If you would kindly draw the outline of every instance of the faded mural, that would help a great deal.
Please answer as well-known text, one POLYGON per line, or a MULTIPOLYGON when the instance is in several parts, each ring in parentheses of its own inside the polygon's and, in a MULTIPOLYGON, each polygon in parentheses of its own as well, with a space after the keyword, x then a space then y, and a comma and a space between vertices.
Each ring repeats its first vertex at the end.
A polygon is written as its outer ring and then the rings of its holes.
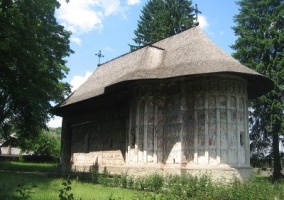
MULTIPOLYGON (((161 167, 173 166, 177 168, 190 169, 195 167, 210 166, 220 167, 224 166, 231 167, 249 167, 249 153, 247 99, 247 84, 245 80, 234 76, 216 76, 210 77, 206 76, 194 80, 158 81, 144 81, 138 84, 132 84, 129 90, 130 97, 127 102, 119 107, 109 108, 107 113, 101 112, 85 117, 85 123, 80 123, 75 119, 73 119, 71 142, 71 159, 72 169, 78 171, 90 171, 95 165, 110 169, 116 166, 125 171, 133 166, 141 165, 150 167, 157 166, 161 167)), ((82 115, 77 117, 82 121, 82 115)))

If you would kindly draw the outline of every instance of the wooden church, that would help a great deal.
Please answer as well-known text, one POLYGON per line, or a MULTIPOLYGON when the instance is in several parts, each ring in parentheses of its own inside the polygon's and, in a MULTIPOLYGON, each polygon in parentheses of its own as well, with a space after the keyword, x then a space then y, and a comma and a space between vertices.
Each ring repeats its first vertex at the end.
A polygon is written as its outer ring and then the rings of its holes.
POLYGON ((272 81, 264 76, 242 65, 214 44, 197 26, 119 57, 101 65, 96 69, 86 82, 59 105, 55 107, 56 114, 63 117, 62 129, 61 158, 61 171, 66 172, 71 170, 88 172, 96 169, 100 172, 104 170, 110 173, 117 174, 124 173, 140 175, 152 173, 173 173, 177 174, 186 173, 196 174, 209 173, 215 178, 226 178, 237 177, 241 179, 247 179, 251 176, 249 139, 248 132, 248 100, 262 95, 270 91, 273 86, 272 81))

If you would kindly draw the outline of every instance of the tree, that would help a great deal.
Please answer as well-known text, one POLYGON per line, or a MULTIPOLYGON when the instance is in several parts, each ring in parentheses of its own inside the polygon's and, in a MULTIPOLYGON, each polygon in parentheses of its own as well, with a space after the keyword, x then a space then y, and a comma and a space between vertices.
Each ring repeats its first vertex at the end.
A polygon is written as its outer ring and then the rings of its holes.
POLYGON ((135 36, 133 39, 136 45, 130 45, 131 51, 140 48, 140 47, 157 41, 173 35, 180 32, 185 29, 193 25, 194 16, 192 13, 195 9, 190 5, 192 5, 191 1, 185 0, 151 0, 142 8, 142 14, 138 23, 137 28, 134 32, 135 36))
POLYGON ((254 146, 257 148, 261 148, 262 144, 269 145, 272 140, 272 153, 274 160, 274 166, 273 177, 275 180, 281 178, 281 167, 279 149, 279 134, 283 134, 284 128, 284 71, 284 0, 240 0, 237 2, 240 7, 240 13, 235 16, 235 21, 236 25, 233 29, 238 37, 232 48, 237 51, 232 55, 245 65, 265 75, 274 81, 275 86, 273 90, 267 94, 256 99, 251 102, 251 109, 252 113, 251 120, 251 137, 253 143, 256 139, 260 144, 254 146))
POLYGON ((54 158, 59 158, 60 148, 60 138, 56 137, 52 132, 51 130, 47 131, 48 130, 41 130, 36 137, 35 137, 31 139, 24 139, 20 141, 20 144, 22 152, 26 152, 27 153, 31 152, 33 154, 31 155, 40 156, 54 158))
POLYGON ((10 134, 12 130, 17 133, 19 139, 23 137, 28 138, 35 136, 44 127, 50 116, 50 111, 52 107, 51 102, 59 103, 70 91, 70 85, 62 81, 69 69, 65 65, 67 61, 63 59, 68 56, 73 52, 70 48, 69 44, 70 32, 65 31, 63 26, 59 25, 54 15, 55 9, 61 5, 55 0, 43 0, 39 1, 31 0, 0 0, 0 135, 5 138, 10 134))

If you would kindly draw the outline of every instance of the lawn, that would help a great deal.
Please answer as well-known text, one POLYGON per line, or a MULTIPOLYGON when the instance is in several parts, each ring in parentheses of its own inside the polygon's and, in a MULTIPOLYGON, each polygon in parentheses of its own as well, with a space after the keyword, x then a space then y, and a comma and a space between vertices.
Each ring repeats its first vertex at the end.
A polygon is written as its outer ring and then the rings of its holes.
MULTIPOLYGON (((61 184, 66 181, 61 178, 48 177, 48 176, 40 173, 10 172, 4 171, 0 171, 0 189, 1 187, 0 198, 2 200, 15 199, 15 195, 20 194, 15 190, 20 190, 27 194, 31 194, 29 199, 36 200, 54 200, 59 199, 59 191, 65 187, 61 184)), ((84 183, 79 181, 73 180, 71 183, 71 190, 69 193, 74 195, 74 199, 101 200, 108 200, 111 196, 115 199, 132 199, 136 192, 132 190, 112 187, 112 188, 102 186, 89 183, 84 183)))
POLYGON ((56 163, 31 163, 11 161, 0 161, 0 170, 10 171, 25 172, 57 172, 57 170, 58 168, 56 163))
MULTIPOLYGON (((124 175, 120 177, 112 177, 105 175, 97 175, 92 180, 90 175, 82 176, 72 175, 72 180, 64 178, 58 176, 56 164, 42 164, 14 162, 0 162, 0 186, 1 190, 0 195, 0 200, 13 199, 26 199, 37 200, 48 199, 52 200, 61 199, 65 199, 59 197, 60 192, 67 192, 62 196, 73 195, 74 199, 91 200, 125 200, 184 200, 188 199, 201 200, 243 200, 252 200, 256 199, 261 200, 284 200, 284 182, 272 183, 268 177, 255 176, 251 182, 247 183, 242 183, 236 180, 226 184, 222 183, 213 183, 208 176, 199 178, 188 175, 178 176, 172 176, 162 177, 159 175, 154 175, 143 177, 134 178, 130 176, 124 175), (71 180, 71 184, 69 185, 67 180, 71 180), (98 181, 101 184, 93 184, 98 181), (86 182, 86 177, 88 178, 89 182, 86 182), (70 186, 69 191, 66 189, 70 186), (16 198, 17 196, 24 198, 16 198)), ((72 198, 64 198, 67 200, 71 200, 72 198)))
MULTIPOLYGON (((64 187, 62 184, 67 180, 56 176, 57 168, 57 164, 53 163, 32 163, 18 162, 0 161, 0 189, 1 187, 0 198, 2 200, 15 199, 15 195, 19 195, 18 189, 31 197, 27 199, 38 200, 52 200, 59 199, 60 189, 61 191, 64 187)), ((111 196, 114 199, 131 199, 138 192, 133 190, 111 187, 106 187, 98 184, 86 183, 81 181, 75 180, 71 180, 71 190, 69 193, 74 195, 74 199, 101 200, 105 199, 109 200, 111 196)))

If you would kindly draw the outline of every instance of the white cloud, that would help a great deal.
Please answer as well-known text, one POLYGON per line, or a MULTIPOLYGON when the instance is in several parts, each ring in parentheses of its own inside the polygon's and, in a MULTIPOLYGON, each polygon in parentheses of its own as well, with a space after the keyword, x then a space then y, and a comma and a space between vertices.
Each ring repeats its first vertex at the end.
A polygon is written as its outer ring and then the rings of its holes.
POLYGON ((201 28, 202 29, 207 29, 209 26, 209 24, 205 16, 203 15, 199 15, 198 17, 199 25, 201 28))
MULTIPOLYGON (((132 6, 140 3, 140 0, 131 0, 123 1, 125 5, 121 5, 122 0, 70 0, 69 3, 66 3, 66 0, 59 0, 61 6, 57 11, 56 15, 61 24, 68 30, 77 36, 94 30, 96 29, 100 31, 103 29, 103 22, 106 17, 113 15, 120 15, 124 18, 126 18, 125 11, 129 8, 126 6, 132 6)), ((78 40, 71 40, 78 44, 78 40)))
POLYGON ((85 33, 97 28, 99 29, 102 28, 102 23, 103 13, 97 8, 99 5, 99 0, 72 0, 68 3, 67 4, 65 0, 59 0, 61 6, 58 10, 57 13, 58 19, 62 21, 63 24, 66 28, 74 33, 80 34, 81 33, 85 33))
MULTIPOLYGON (((87 71, 84 76, 74 76, 70 82, 70 83, 72 87, 72 92, 76 90, 77 88, 83 84, 92 73, 93 72, 87 71)), ((61 127, 62 125, 62 119, 63 118, 56 116, 50 120, 47 124, 48 127, 54 128, 61 127)))
POLYGON ((72 87, 72 92, 76 90, 77 88, 83 84, 92 73, 93 72, 87 71, 84 76, 74 76, 70 82, 70 83, 72 87))
POLYGON ((57 116, 56 116, 50 120, 47 124, 48 127, 55 128, 63 126, 62 125, 62 118, 57 116))
MULTIPOLYGON (((120 15, 125 18, 125 12, 126 7, 122 6, 120 0, 70 0, 69 3, 66 3, 66 0, 59 0, 61 5, 57 12, 57 16, 60 21, 65 28, 75 34, 81 34, 89 32, 95 29, 102 30, 103 26, 103 20, 107 17, 111 15, 120 15)), ((128 0, 126 5, 133 5, 138 4, 141 0, 128 0)))
POLYGON ((80 38, 76 37, 72 37, 69 39, 73 42, 74 42, 80 46, 81 46, 82 41, 81 40, 80 38))
POLYGON ((106 16, 118 14, 122 12, 123 10, 122 6, 121 8, 120 0, 101 0, 100 2, 100 6, 103 8, 104 12, 104 16, 106 16))
POLYGON ((129 6, 135 5, 140 3, 140 0, 127 0, 127 5, 131 5, 129 6))

